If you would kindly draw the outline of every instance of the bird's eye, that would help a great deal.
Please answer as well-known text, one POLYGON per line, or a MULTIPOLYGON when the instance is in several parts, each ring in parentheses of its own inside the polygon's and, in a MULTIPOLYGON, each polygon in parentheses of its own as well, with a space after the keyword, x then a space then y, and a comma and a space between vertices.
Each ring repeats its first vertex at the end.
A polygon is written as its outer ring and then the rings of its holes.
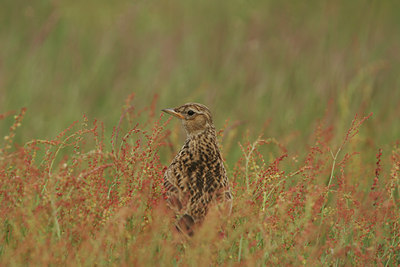
POLYGON ((190 110, 186 113, 190 116, 194 115, 195 112, 191 110, 190 110))

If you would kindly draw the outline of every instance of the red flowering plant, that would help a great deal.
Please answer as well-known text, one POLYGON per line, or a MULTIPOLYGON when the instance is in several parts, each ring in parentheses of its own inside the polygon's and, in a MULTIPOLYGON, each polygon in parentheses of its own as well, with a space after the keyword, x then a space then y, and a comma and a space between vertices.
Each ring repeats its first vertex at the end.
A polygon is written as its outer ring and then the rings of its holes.
MULTIPOLYGON (((163 174, 167 164, 174 155, 174 138, 170 138, 170 131, 165 129, 169 121, 156 111, 157 96, 147 108, 139 109, 134 105, 134 95, 127 97, 119 120, 108 138, 105 124, 85 117, 73 123, 52 140, 33 140, 19 146, 14 140, 27 109, 23 109, 16 115, 0 148, 0 212, 2 220, 0 227, 0 262, 4 265, 43 264, 84 265, 155 265, 161 262, 179 265, 217 264, 268 265, 273 264, 350 265, 394 265, 400 262, 400 197, 400 144, 395 144, 391 152, 379 147, 372 160, 360 148, 365 140, 359 131, 368 119, 372 119, 371 114, 361 118, 355 117, 336 150, 335 146, 334 125, 319 120, 311 138, 311 144, 306 151, 293 152, 278 138, 259 138, 252 142, 248 134, 236 145, 233 140, 238 140, 235 130, 241 123, 227 121, 219 134, 223 156, 235 150, 241 155, 235 162, 225 162, 233 189, 234 201, 231 217, 223 218, 211 211, 194 237, 188 240, 179 235, 173 228, 173 216, 165 206, 163 199, 163 174), (265 149, 273 151, 266 156, 265 149)), ((9 118, 14 114, 6 112, 0 119, 9 118)))

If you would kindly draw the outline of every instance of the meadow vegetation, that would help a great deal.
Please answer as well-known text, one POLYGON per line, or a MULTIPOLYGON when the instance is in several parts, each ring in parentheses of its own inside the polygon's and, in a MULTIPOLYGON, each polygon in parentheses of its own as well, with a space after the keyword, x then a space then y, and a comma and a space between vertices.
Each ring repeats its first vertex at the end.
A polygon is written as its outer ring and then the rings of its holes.
POLYGON ((27 4, 19 1, 2 1, 0 11, 0 231, 0 265, 145 265, 189 266, 226 265, 323 265, 396 266, 400 264, 400 75, 399 1, 310 1, 306 3, 277 1, 195 1, 191 0, 155 1, 119 1, 114 3, 101 1, 38 1, 27 4), (225 163, 233 187, 234 201, 232 216, 223 219, 212 211, 194 237, 188 240, 176 233, 171 215, 164 202, 162 177, 167 165, 183 143, 184 134, 178 122, 162 114, 160 109, 180 105, 189 101, 205 103, 212 110, 225 163))

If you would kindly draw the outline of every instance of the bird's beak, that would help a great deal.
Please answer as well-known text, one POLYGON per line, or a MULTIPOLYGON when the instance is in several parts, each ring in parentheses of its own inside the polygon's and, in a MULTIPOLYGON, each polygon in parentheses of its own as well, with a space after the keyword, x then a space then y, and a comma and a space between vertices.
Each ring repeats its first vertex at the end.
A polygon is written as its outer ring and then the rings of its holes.
POLYGON ((173 109, 163 109, 162 111, 174 116, 180 119, 184 119, 185 117, 181 114, 177 112, 173 109))

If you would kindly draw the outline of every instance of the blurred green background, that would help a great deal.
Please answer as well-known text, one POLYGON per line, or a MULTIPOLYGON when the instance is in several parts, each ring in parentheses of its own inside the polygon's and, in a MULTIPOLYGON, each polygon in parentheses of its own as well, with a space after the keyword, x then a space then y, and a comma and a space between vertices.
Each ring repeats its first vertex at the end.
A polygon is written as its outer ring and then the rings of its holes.
MULTIPOLYGON (((88 1, 2 0, 0 11, 0 113, 27 107, 28 111, 22 126, 18 131, 17 141, 23 143, 33 138, 53 138, 85 113, 90 120, 97 119, 105 123, 107 137, 111 135, 112 127, 117 125, 125 99, 130 93, 136 93, 134 104, 138 109, 149 106, 155 92, 159 95, 157 110, 177 106, 186 102, 200 102, 209 106, 213 113, 217 129, 222 127, 226 119, 241 122, 234 140, 241 140, 246 130, 253 139, 263 131, 265 137, 274 137, 285 145, 297 149, 304 147, 309 140, 318 119, 324 117, 328 107, 327 122, 334 124, 339 143, 355 114, 374 113, 365 130, 372 146, 390 146, 400 137, 400 1, 363 0, 309 1, 236 0, 224 1, 204 0, 132 1, 122 0, 118 1, 94 0, 88 1)), ((4 137, 11 123, 10 118, 1 122, 0 132, 4 137)))

